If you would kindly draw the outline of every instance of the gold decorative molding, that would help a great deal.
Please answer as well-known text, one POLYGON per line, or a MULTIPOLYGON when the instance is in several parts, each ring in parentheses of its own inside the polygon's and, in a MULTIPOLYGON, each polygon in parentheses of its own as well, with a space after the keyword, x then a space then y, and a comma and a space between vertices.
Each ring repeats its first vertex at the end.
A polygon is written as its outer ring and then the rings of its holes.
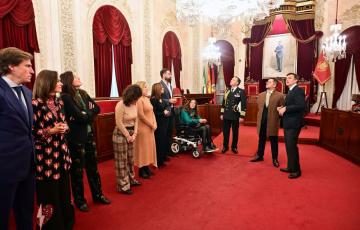
POLYGON ((324 13, 325 15, 324 9, 326 0, 318 0, 316 1, 315 14, 315 30, 317 31, 321 31, 324 21, 324 13))
POLYGON ((35 12, 35 20, 37 35, 38 43, 40 51, 40 55, 39 53, 38 56, 40 61, 35 64, 39 66, 41 70, 44 65, 45 67, 45 53, 47 53, 47 50, 45 50, 45 39, 44 27, 42 11, 41 7, 41 3, 38 1, 33 1, 34 8, 35 12))
POLYGON ((278 8, 270 11, 271 16, 272 15, 281 14, 293 14, 297 15, 310 14, 314 14, 315 12, 315 4, 316 6, 315 0, 285 0, 285 2, 278 8))
POLYGON ((73 34, 74 34, 74 30, 73 7, 73 0, 60 0, 60 24, 61 38, 62 48, 61 53, 62 53, 61 57, 62 61, 62 70, 65 71, 75 71, 76 73, 75 56, 75 51, 74 42, 75 42, 73 34))
POLYGON ((160 25, 160 28, 163 33, 167 28, 172 27, 178 27, 179 25, 178 21, 177 20, 176 15, 174 11, 171 11, 167 13, 165 17, 162 21, 160 25))
POLYGON ((151 40, 150 33, 151 29, 150 26, 151 14, 150 9, 150 5, 149 1, 144 1, 144 37, 145 57, 145 77, 147 82, 151 82, 151 74, 150 76, 151 70, 151 40))
POLYGON ((342 27, 343 30, 349 27, 356 25, 360 25, 360 16, 359 18, 360 12, 360 4, 355 4, 357 5, 354 5, 349 9, 344 12, 339 18, 340 19, 339 21, 343 24, 342 27))

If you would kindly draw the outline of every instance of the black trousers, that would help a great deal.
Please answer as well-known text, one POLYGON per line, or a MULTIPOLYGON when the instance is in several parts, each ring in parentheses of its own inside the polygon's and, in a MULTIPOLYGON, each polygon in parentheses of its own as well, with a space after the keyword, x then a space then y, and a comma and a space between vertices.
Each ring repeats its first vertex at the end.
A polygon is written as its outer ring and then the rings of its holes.
MULTIPOLYGON (((259 135, 258 148, 257 154, 259 157, 263 157, 266 143, 267 135, 267 123, 268 109, 264 106, 263 112, 262 115, 260 131, 259 135)), ((278 136, 269 136, 269 139, 271 144, 272 158, 273 160, 278 158, 278 136)))
POLYGON ((297 144, 299 135, 301 130, 301 128, 297 129, 284 129, 284 135, 286 150, 287 154, 288 162, 287 166, 290 172, 301 172, 299 158, 299 153, 297 144))
POLYGON ((207 125, 201 125, 198 127, 191 127, 192 130, 196 133, 201 136, 202 140, 202 143, 204 147, 206 146, 210 147, 211 142, 212 144, 211 134, 211 130, 210 126, 206 124, 207 125))
POLYGON ((88 141, 85 143, 73 143, 70 141, 68 142, 70 153, 72 160, 72 165, 70 170, 71 176, 71 186, 75 204, 79 206, 80 205, 86 202, 84 195, 83 170, 84 167, 86 170, 87 177, 93 199, 100 197, 102 195, 101 182, 100 176, 98 171, 96 153, 96 148, 92 133, 90 133, 88 137, 88 141))
POLYGON ((155 131, 155 137, 157 156, 157 163, 158 165, 162 165, 164 163, 167 151, 168 151, 168 143, 167 132, 169 119, 165 117, 159 117, 156 117, 157 124, 157 128, 155 131))
POLYGON ((239 121, 238 119, 234 120, 230 120, 224 119, 223 122, 223 138, 224 136, 223 143, 223 147, 228 147, 229 141, 230 129, 232 126, 232 135, 233 133, 232 139, 232 143, 231 147, 233 148, 237 148, 238 139, 239 121))
POLYGON ((0 230, 8 230, 10 212, 13 208, 16 222, 16 228, 20 230, 33 230, 33 220, 35 184, 35 178, 34 173, 29 173, 28 177, 23 180, 16 183, 12 183, 0 184, 0 230))

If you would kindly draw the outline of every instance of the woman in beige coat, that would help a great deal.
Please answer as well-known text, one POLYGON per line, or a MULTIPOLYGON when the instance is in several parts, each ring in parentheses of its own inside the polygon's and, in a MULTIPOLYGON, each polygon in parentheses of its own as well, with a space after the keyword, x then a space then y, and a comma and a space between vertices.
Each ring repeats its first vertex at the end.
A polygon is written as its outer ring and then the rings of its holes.
POLYGON ((149 167, 151 164, 157 167, 156 152, 156 147, 154 133, 157 127, 156 121, 152 105, 148 97, 148 88, 146 82, 140 81, 135 84, 139 85, 142 90, 142 97, 138 100, 137 104, 138 120, 138 129, 137 138, 135 142, 135 164, 139 169, 139 176, 145 179, 149 179, 152 173, 149 167))

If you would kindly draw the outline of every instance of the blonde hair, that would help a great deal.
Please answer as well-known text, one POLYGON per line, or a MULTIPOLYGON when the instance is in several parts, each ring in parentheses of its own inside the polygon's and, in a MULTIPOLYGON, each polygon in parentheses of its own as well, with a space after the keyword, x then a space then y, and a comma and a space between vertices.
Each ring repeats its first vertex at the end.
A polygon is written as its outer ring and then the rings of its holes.
POLYGON ((134 84, 138 85, 141 89, 143 93, 143 91, 144 89, 147 84, 145 81, 139 81, 134 84))

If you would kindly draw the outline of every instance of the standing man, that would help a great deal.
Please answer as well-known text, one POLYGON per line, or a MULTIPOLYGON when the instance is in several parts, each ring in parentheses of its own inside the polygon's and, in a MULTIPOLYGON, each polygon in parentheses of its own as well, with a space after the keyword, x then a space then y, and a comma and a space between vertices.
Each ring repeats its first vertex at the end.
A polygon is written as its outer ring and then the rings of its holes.
POLYGON ((31 91, 21 84, 30 82, 33 72, 31 61, 32 55, 14 47, 11 47, 0 50, 0 176, 0 230, 8 230, 9 214, 13 208, 17 229, 33 229, 33 215, 35 186, 34 165, 34 152, 32 132, 33 114, 31 101, 32 97, 31 91))
POLYGON ((280 124, 280 118, 276 107, 280 107, 284 105, 284 95, 276 90, 276 86, 279 81, 275 78, 269 78, 266 83, 266 91, 259 94, 257 102, 258 107, 257 122, 257 130, 259 135, 258 148, 256 156, 249 162, 256 162, 263 161, 264 153, 266 142, 267 137, 269 137, 271 145, 272 157, 274 167, 279 167, 278 156, 278 132, 280 124))
POLYGON ((277 70, 280 72, 282 72, 282 68, 283 54, 283 50, 284 48, 282 44, 281 45, 281 41, 279 41, 277 46, 276 47, 274 52, 276 53, 277 70))
POLYGON ((284 136, 286 149, 288 160, 287 168, 281 168, 280 170, 283 172, 290 173, 288 177, 292 180, 301 176, 301 172, 299 160, 299 154, 297 145, 298 139, 301 129, 304 124, 305 102, 305 95, 304 90, 297 86, 298 78, 297 74, 293 73, 288 73, 286 79, 286 84, 289 88, 288 94, 285 99, 285 107, 278 107, 277 109, 280 115, 283 116, 283 120, 284 136))
POLYGON ((229 141, 230 127, 232 127, 233 138, 231 148, 232 152, 236 154, 238 153, 237 147, 238 139, 238 135, 239 123, 241 119, 245 117, 246 107, 246 98, 244 90, 238 87, 241 82, 240 78, 235 76, 231 79, 230 83, 231 89, 225 92, 224 98, 222 103, 220 120, 223 120, 223 146, 222 153, 227 152, 229 148, 228 145, 229 141))
MULTIPOLYGON (((160 82, 164 90, 164 92, 161 97, 163 101, 167 104, 166 110, 169 111, 168 119, 166 119, 168 124, 166 125, 165 125, 167 132, 166 136, 167 138, 166 142, 167 150, 167 155, 169 156, 173 156, 175 155, 171 152, 171 148, 170 148, 173 130, 174 122, 174 115, 173 106, 176 102, 177 101, 173 96, 171 82, 172 78, 170 70, 163 68, 160 72, 161 80, 160 82)), ((165 160, 169 159, 167 156, 165 160)))

